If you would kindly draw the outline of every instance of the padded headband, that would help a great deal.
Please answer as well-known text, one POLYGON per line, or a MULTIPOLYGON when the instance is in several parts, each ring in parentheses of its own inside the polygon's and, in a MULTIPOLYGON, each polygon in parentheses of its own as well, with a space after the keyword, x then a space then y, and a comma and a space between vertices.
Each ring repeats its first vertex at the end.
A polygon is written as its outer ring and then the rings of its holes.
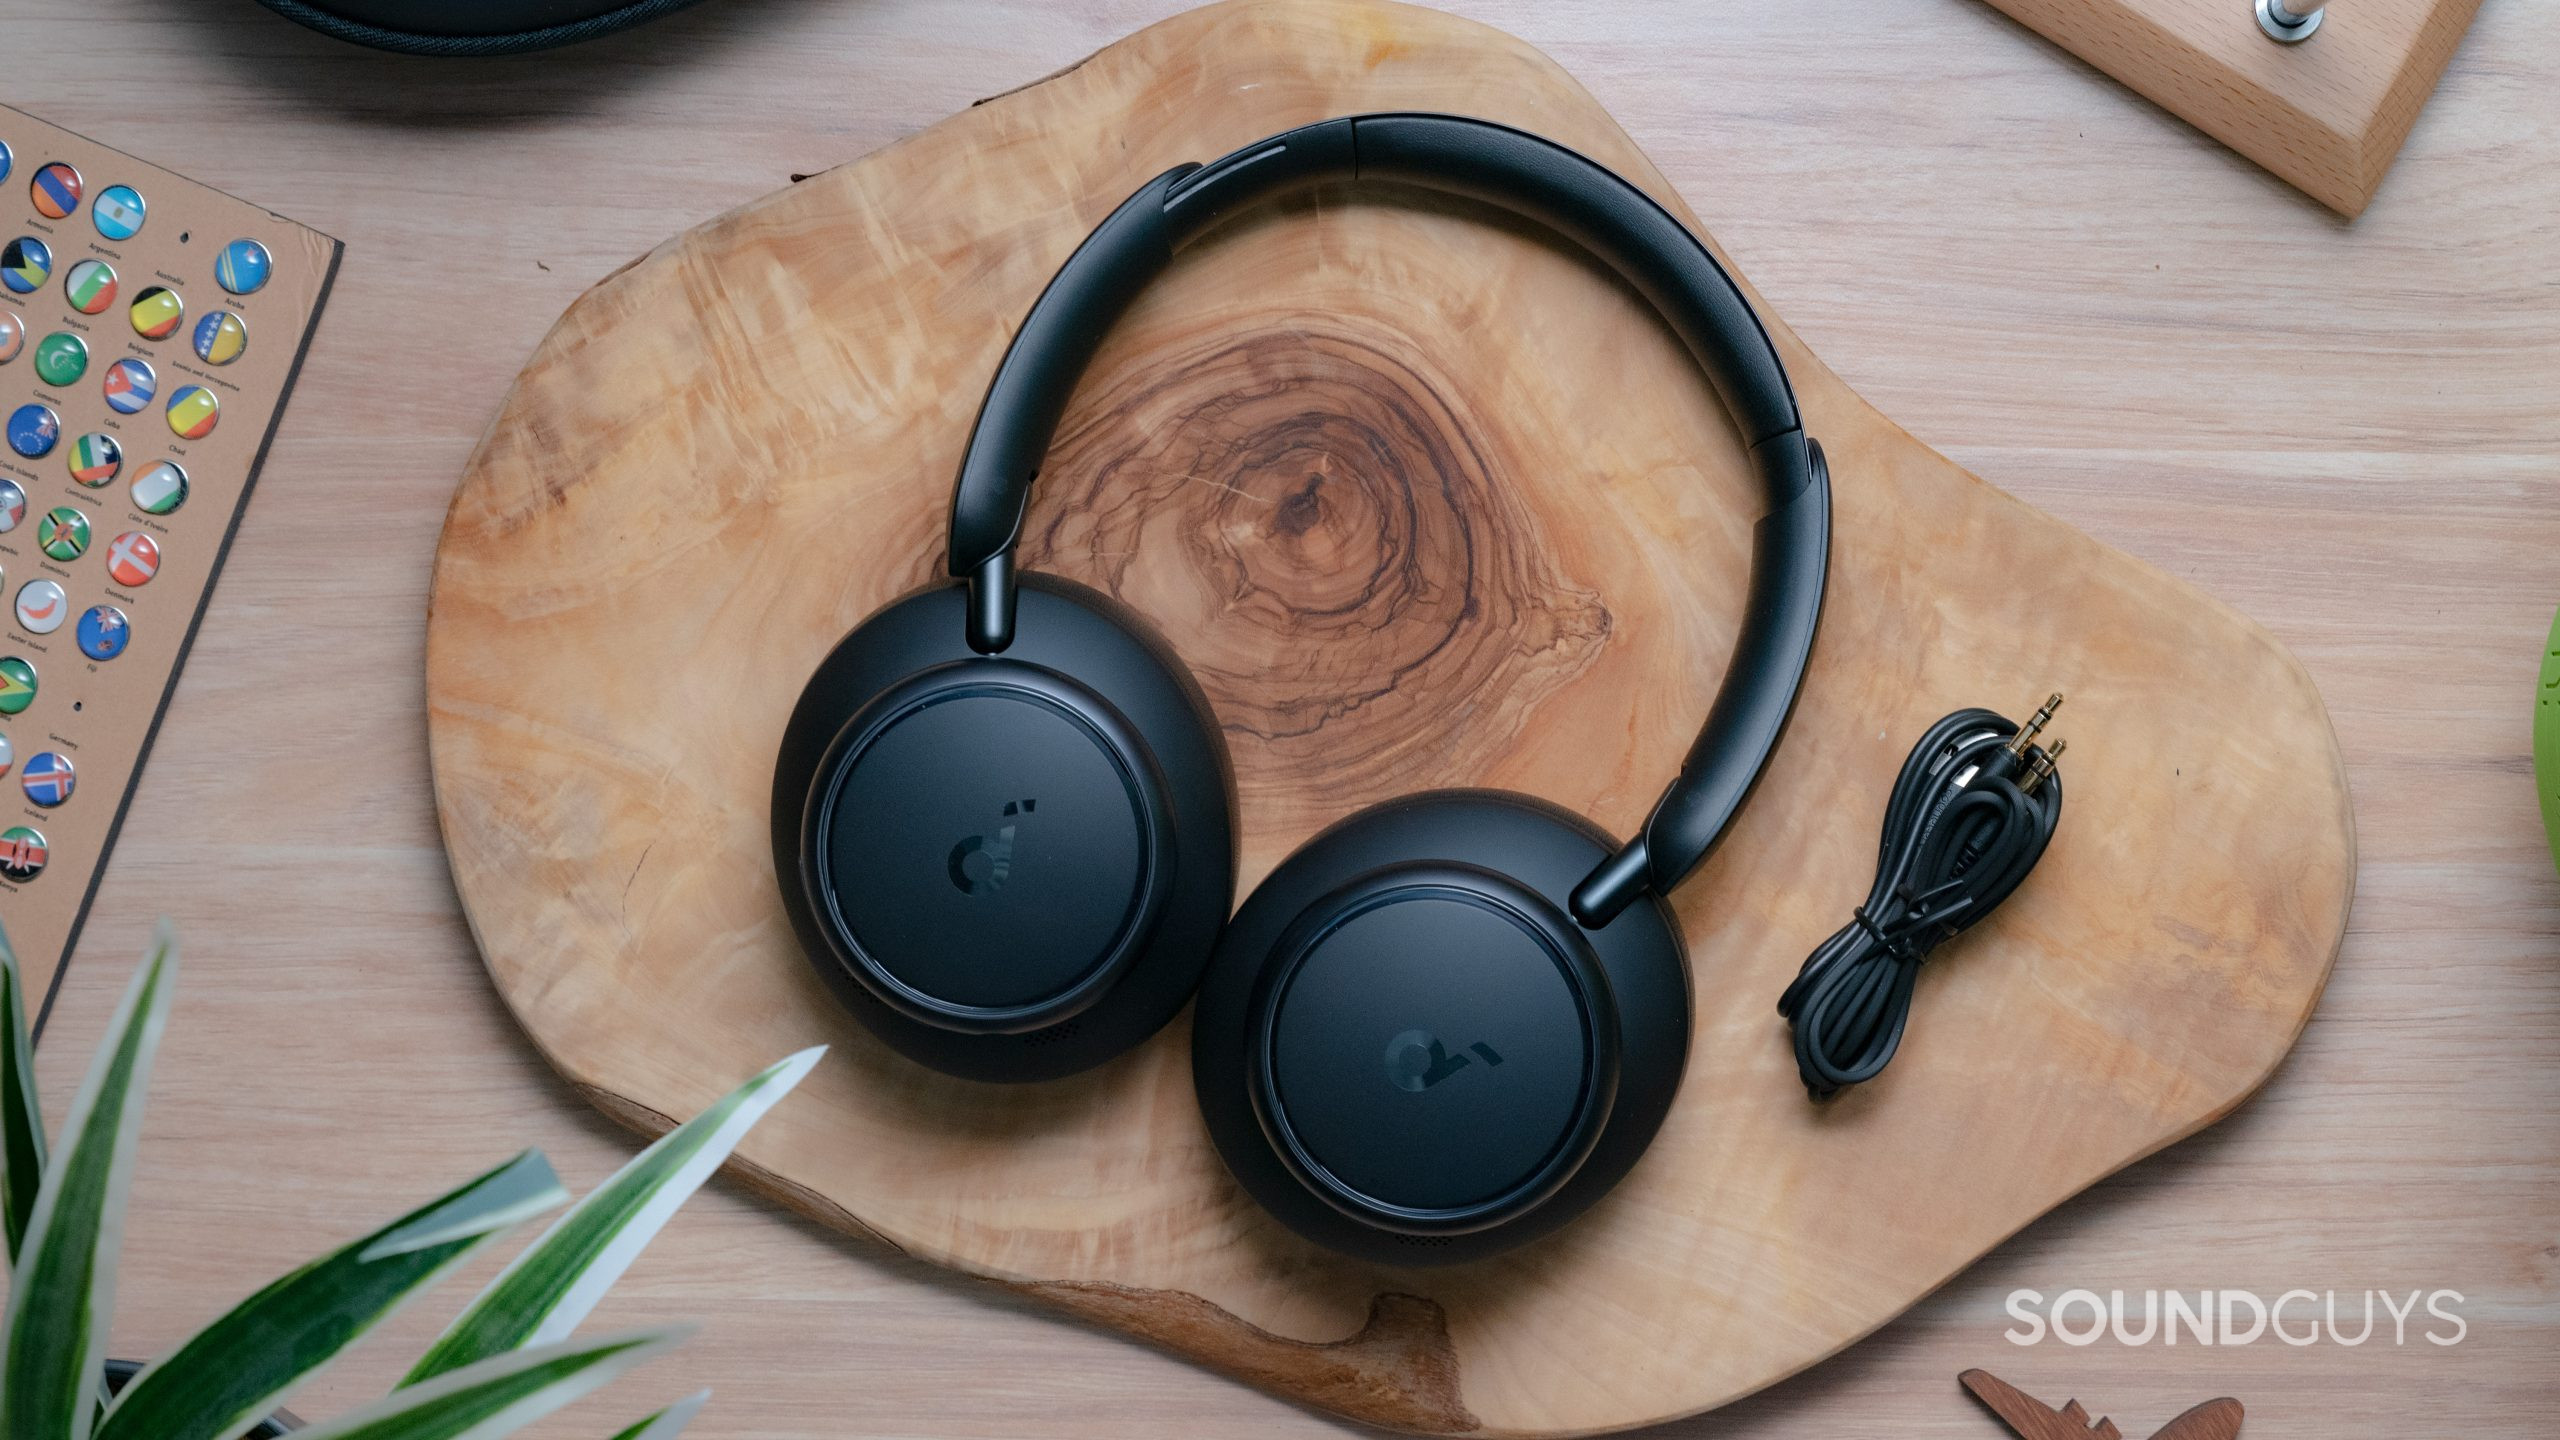
POLYGON ((1700 735, 1640 834, 1574 892, 1573 911, 1585 925, 1601 925, 1645 891, 1665 893, 1704 859, 1738 811, 1782 735, 1809 658, 1826 576, 1830 513, 1828 479, 1819 447, 1808 440, 1781 360, 1747 300, 1702 243, 1644 192, 1585 156, 1527 133, 1484 121, 1433 114, 1382 114, 1330 119, 1252 144, 1205 166, 1181 166, 1143 185, 1077 248, 1034 305, 997 368, 962 460, 952 503, 948 571, 970 583, 970 645, 987 654, 1010 643, 1014 603, 1013 555, 1032 484, 1074 387, 1113 322, 1181 247, 1233 213, 1289 190, 1327 181, 1379 180, 1465 196, 1545 225, 1608 263, 1645 296, 1692 352, 1746 440, 1767 504, 1755 531, 1753 570, 1737 646, 1700 735))

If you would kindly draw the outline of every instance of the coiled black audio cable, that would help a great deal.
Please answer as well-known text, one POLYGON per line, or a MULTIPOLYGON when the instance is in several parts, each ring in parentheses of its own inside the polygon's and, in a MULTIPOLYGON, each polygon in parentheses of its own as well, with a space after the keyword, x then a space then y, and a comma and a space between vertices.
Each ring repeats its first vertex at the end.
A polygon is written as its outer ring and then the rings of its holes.
POLYGON ((1883 821, 1877 873, 1870 893, 1849 922, 1814 951, 1779 1001, 1778 1012, 1791 1022, 1799 1076, 1817 1101, 1875 1076, 1893 1059, 1906 1029, 1919 969, 1936 947, 1985 918, 2019 886, 2044 852, 2057 826, 2064 796, 2056 767, 2065 742, 2040 747, 2035 741, 2064 700, 2058 692, 2023 726, 1985 708, 1962 709, 1937 722, 1914 747, 1895 782, 1883 821))

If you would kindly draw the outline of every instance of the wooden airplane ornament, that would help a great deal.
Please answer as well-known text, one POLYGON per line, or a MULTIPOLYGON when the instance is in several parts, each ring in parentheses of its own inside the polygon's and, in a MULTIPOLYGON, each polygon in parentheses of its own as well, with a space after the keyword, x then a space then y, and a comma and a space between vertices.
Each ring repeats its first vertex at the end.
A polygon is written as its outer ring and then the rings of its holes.
MULTIPOLYGON (((2023 1440, 2123 1440, 2113 1421, 2102 1417, 2092 1424, 2086 1410, 2073 1398, 2059 1412, 1981 1369, 1964 1371, 1958 1379, 1969 1392, 2023 1440)), ((2245 1414, 2239 1401, 2227 1397, 2204 1402, 2174 1419, 2154 1435, 2151 1440, 2236 1440, 2245 1414)))

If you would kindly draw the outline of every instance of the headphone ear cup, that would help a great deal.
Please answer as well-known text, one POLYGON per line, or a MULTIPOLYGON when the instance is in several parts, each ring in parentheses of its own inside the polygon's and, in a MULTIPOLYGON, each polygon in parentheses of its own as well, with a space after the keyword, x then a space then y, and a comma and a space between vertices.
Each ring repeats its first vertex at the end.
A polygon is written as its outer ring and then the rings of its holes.
POLYGON ((891 604, 848 635, 811 678, 786 728, 774 779, 772 843, 783 902, 812 965, 852 1012, 900 1053, 943 1072, 992 1082, 1048 1079, 1086 1069, 1139 1044, 1174 1016, 1191 993, 1227 914, 1234 883, 1233 787, 1221 737, 1204 698, 1168 648, 1128 609, 1080 585, 1023 576, 1013 641, 1000 656, 976 655, 965 642, 966 587, 938 584, 891 604))
POLYGON ((1255 889, 1226 928, 1202 985, 1194 1022, 1193 1069, 1204 1122, 1242 1188, 1292 1230, 1334 1250, 1387 1265, 1441 1265, 1488 1257, 1552 1231, 1589 1207, 1624 1177, 1658 1129, 1680 1084, 1691 1034, 1691 999, 1684 948, 1669 907, 1649 895, 1594 931, 1576 924, 1566 905, 1573 886, 1612 853, 1611 839, 1564 810, 1506 791, 1442 791, 1406 797, 1363 811, 1307 841, 1255 889))

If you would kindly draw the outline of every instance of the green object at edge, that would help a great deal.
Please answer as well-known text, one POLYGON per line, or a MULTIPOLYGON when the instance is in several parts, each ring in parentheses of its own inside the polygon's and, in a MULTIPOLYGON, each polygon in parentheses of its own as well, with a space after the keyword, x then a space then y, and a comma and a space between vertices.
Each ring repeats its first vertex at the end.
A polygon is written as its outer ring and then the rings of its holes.
POLYGON ((2556 614, 2542 662, 2533 725, 2534 762, 2543 821, 2556 866, 2560 866, 2560 614, 2556 614))

